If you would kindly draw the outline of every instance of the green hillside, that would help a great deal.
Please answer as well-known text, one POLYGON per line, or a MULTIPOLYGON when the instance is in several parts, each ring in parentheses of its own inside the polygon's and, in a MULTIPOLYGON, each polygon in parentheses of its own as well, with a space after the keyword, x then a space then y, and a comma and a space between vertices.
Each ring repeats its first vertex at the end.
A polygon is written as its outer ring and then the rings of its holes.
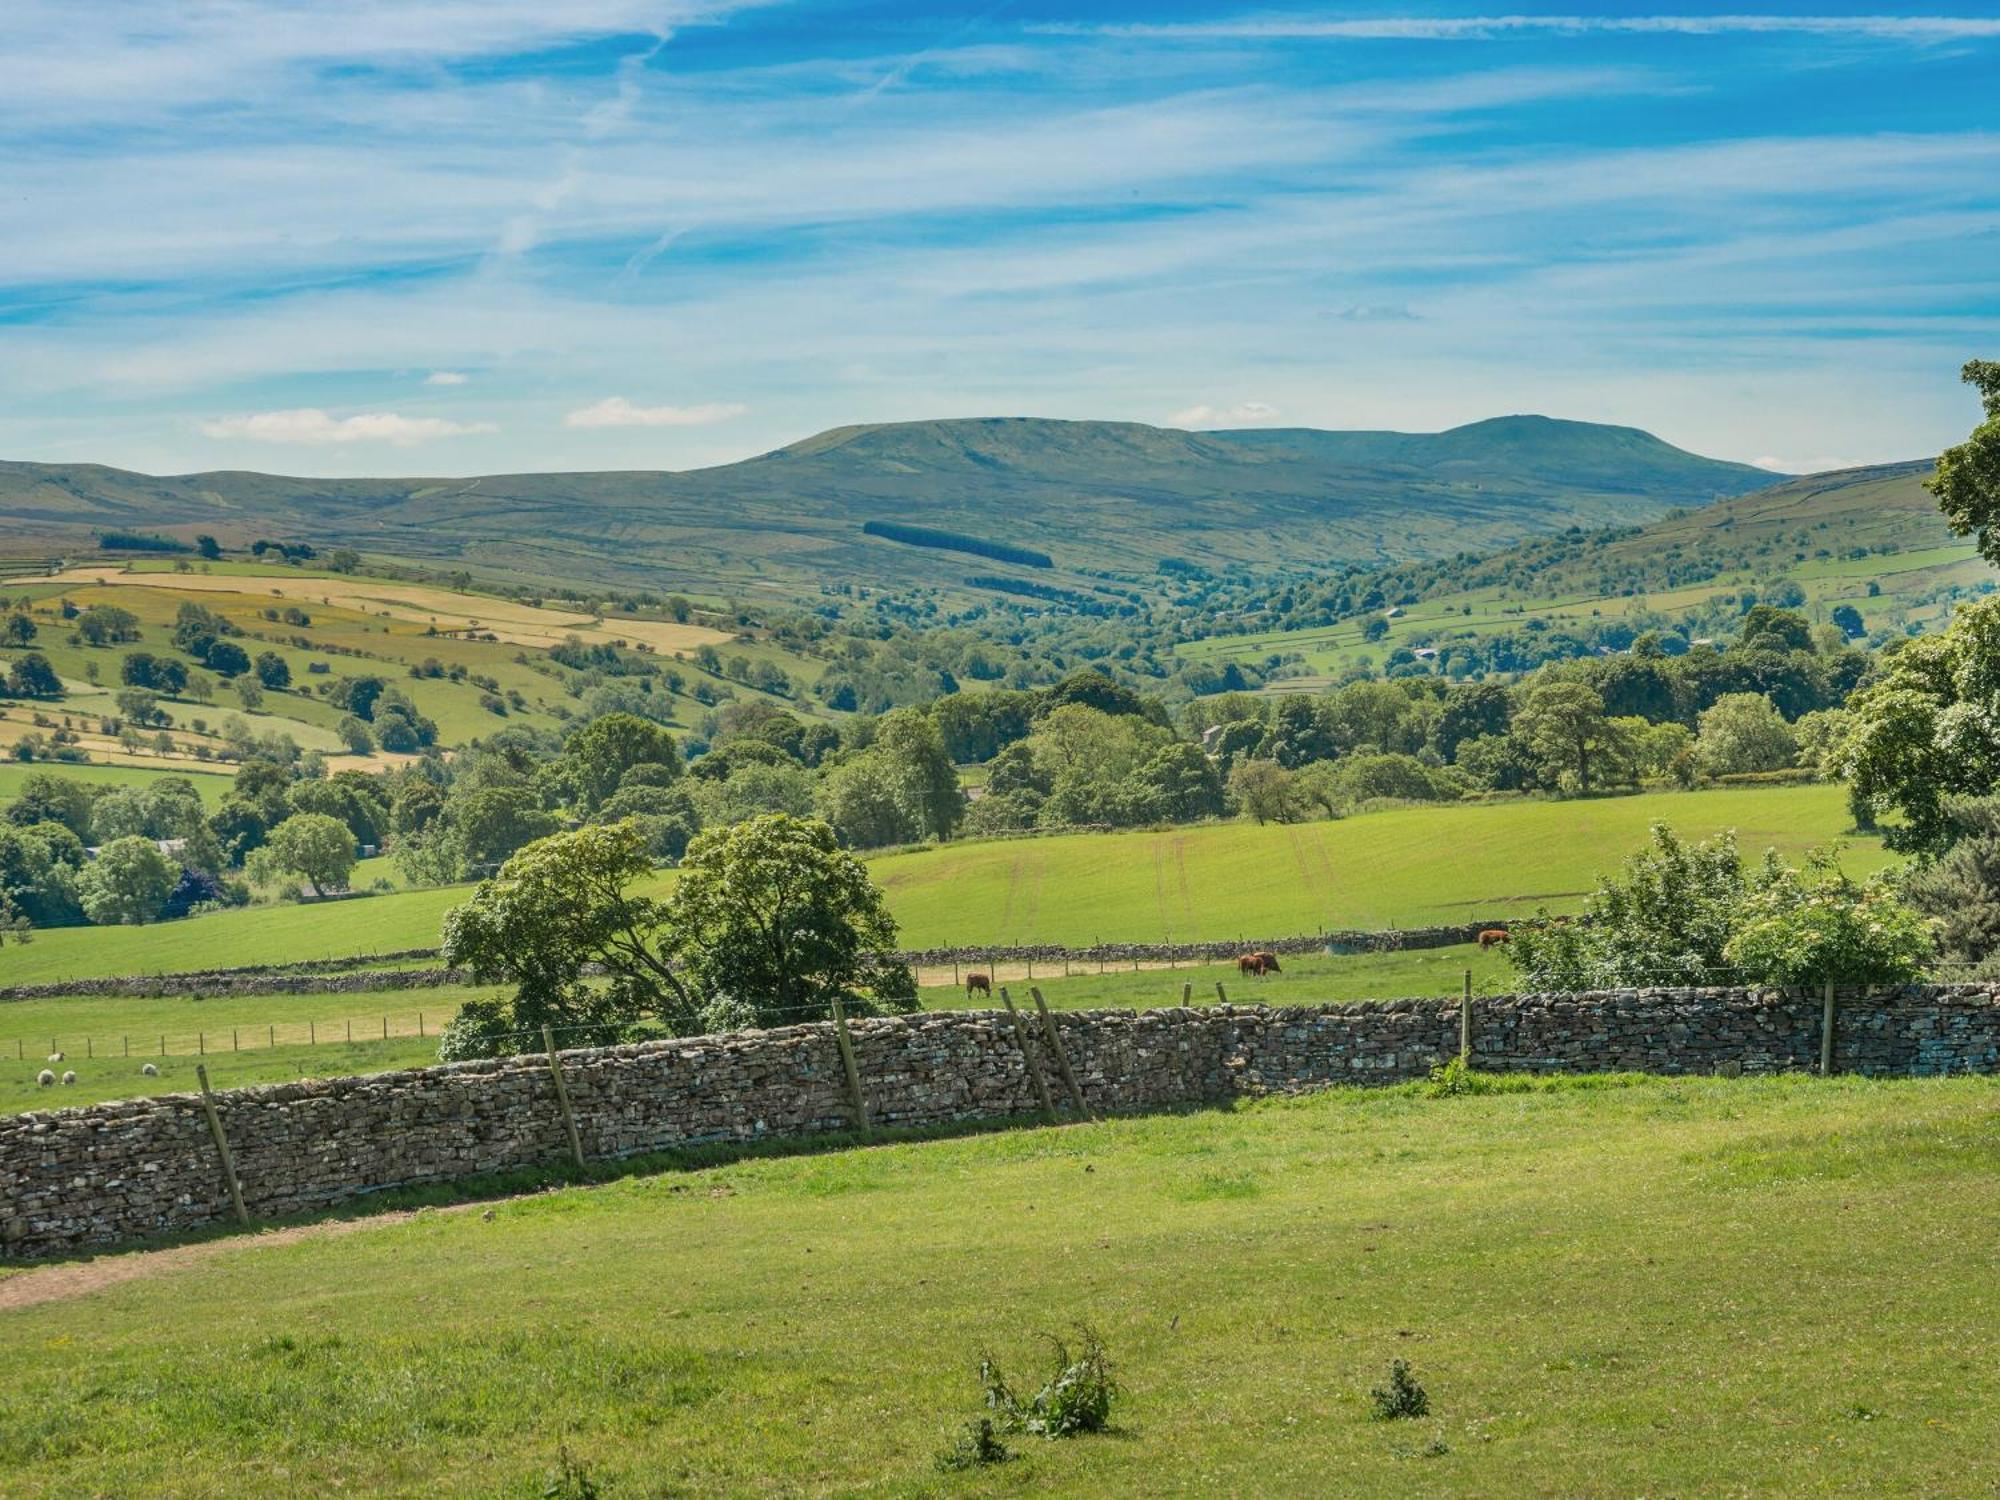
POLYGON ((1953 535, 1924 484, 1931 465, 1916 461, 1801 477, 1629 528, 1532 539, 1503 550, 1387 569, 1339 585, 1355 601, 1379 595, 1380 604, 1324 619, 1332 589, 1302 590, 1289 619, 1273 618, 1273 627, 1190 642, 1180 649, 1190 659, 1260 661, 1275 654, 1298 653, 1310 674, 1287 685, 1304 687, 1362 664, 1381 666, 1400 648, 1431 648, 1521 631, 1589 631, 1622 620, 1654 628, 1667 619, 1719 623, 1736 614, 1746 593, 1769 599, 1794 584, 1810 617, 1823 623, 1842 604, 1858 610, 1867 632, 1879 636, 1941 626, 1959 600, 1991 589, 2000 578, 1969 541, 1953 535), (1392 607, 1385 636, 1369 642, 1363 632, 1392 607))
MULTIPOLYGON (((1841 787, 1806 785, 1672 792, 1565 801, 1522 800, 1396 809, 1329 822, 1286 825, 1222 822, 1165 830, 958 843, 874 857, 868 861, 909 946, 1233 939, 1349 928, 1411 927, 1575 907, 1598 874, 1612 871, 1660 819, 1692 838, 1732 828, 1747 853, 1775 847, 1790 860, 1847 832, 1850 822, 1841 787)), ((463 886, 402 892, 328 905, 260 906, 152 926, 52 928, 0 957, 0 983, 295 961, 434 946, 444 911, 466 898, 463 886)), ((1847 849, 1845 867, 1859 875, 1889 862, 1877 837, 1857 835, 1847 849)))
POLYGON ((1199 433, 1124 423, 1007 419, 933 421, 839 428, 748 461, 697 471, 494 475, 468 478, 299 479, 237 471, 159 478, 88 465, 0 463, 0 540, 77 548, 107 526, 187 537, 204 528, 235 544, 278 533, 408 558, 453 560, 495 577, 728 590, 763 585, 816 591, 825 577, 884 587, 918 582, 963 587, 968 559, 863 534, 867 521, 911 522, 1052 554, 1058 569, 1150 574, 1167 557, 1249 566, 1335 559, 1390 561, 1512 542, 1525 535, 1643 520, 1764 484, 1764 471, 1694 456, 1634 430, 1513 416, 1437 434, 1199 433))

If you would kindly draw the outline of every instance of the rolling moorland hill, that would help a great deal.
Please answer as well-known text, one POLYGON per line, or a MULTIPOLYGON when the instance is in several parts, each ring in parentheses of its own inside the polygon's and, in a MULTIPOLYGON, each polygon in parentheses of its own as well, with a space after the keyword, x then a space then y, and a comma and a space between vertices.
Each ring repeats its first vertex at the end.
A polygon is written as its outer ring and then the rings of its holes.
POLYGON ((159 478, 91 465, 0 463, 0 539, 74 546, 107 527, 182 535, 210 529, 232 545, 278 533, 413 558, 452 559, 492 575, 670 587, 814 589, 828 576, 860 584, 960 584, 969 569, 995 567, 993 560, 863 534, 867 521, 914 523, 1047 552, 1060 568, 1150 573, 1168 557, 1243 564, 1343 560, 1391 562, 1513 542, 1528 534, 1638 522, 1768 485, 1768 472, 1687 453, 1635 429, 1510 416, 1434 434, 1273 431, 1203 433, 1119 423, 1000 418, 842 427, 744 462, 684 473, 639 471, 438 478, 307 479, 234 471, 159 478))
POLYGON ((1388 568, 1362 580, 1302 593, 1288 619, 1272 618, 1269 628, 1192 642, 1182 650, 1196 660, 1254 660, 1275 652, 1300 652, 1315 674, 1336 674, 1366 660, 1379 663, 1400 647, 1423 648, 1521 630, 1531 620, 1570 631, 1624 617, 1700 619, 1745 590, 1773 598, 1782 586, 1795 584, 1808 615, 1824 622, 1841 604, 1856 608, 1870 633, 1939 628, 1958 602, 2000 582, 1970 540, 1954 536, 1924 485, 1932 465, 1918 461, 1803 476, 1636 526, 1534 538, 1486 555, 1469 554, 1388 568), (1398 609, 1382 639, 1371 643, 1362 634, 1373 611, 1327 622, 1315 617, 1338 587, 1356 600, 1374 593, 1398 609))

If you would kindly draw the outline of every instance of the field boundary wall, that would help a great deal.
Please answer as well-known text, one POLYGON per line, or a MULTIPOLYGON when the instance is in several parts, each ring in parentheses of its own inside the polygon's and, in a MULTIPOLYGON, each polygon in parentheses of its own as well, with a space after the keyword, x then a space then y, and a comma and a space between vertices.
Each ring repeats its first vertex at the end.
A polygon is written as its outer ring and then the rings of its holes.
MULTIPOLYGON (((816 1024, 565 1052, 527 1056, 215 1093, 212 1121, 202 1094, 166 1095, 0 1119, 0 1254, 15 1258, 67 1253, 226 1223, 235 1213, 216 1132, 227 1139, 248 1217, 265 1220, 323 1211, 380 1190, 585 1159, 621 1158, 707 1144, 778 1141, 852 1129, 858 1119, 832 1024, 816 1024)), ((1460 1049, 1461 1003, 1424 999, 1293 1007, 1222 1007, 1063 1013, 1052 1017, 1053 1032, 1018 1028, 1004 1011, 938 1012, 855 1021, 850 1028, 857 1075, 875 1128, 942 1126, 1036 1115, 1039 1101, 1031 1068, 1054 1080, 1067 1064, 1089 1111, 1141 1112, 1345 1084, 1386 1084, 1418 1079, 1460 1049)), ((1757 1074, 1816 1069, 1826 1003, 1819 993, 1731 988, 1482 997, 1470 1009, 1471 1061, 1481 1070, 1757 1074)), ((2000 1072, 2000 993, 1993 985, 1928 985, 1838 996, 1833 1062, 1839 1071, 1878 1076, 2000 1072)))

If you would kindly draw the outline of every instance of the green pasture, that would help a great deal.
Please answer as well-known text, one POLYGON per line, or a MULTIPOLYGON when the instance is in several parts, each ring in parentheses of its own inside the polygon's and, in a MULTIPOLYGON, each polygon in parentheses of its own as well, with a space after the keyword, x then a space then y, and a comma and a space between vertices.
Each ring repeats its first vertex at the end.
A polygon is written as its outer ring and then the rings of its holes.
POLYGON ((0 762, 0 807, 19 798, 22 783, 32 775, 52 774, 97 785, 121 788, 143 786, 164 776, 184 776, 200 792, 205 804, 212 808, 218 806, 231 790, 234 771, 171 763, 160 768, 117 766, 89 764, 0 762))
MULTIPOLYGON (((435 1061, 437 1033, 467 998, 505 993, 497 987, 466 986, 381 992, 195 997, 82 996, 0 1002, 0 1114, 194 1089, 196 1063, 205 1063, 215 1088, 422 1066, 435 1061), (38 1073, 75 1071, 75 1085, 40 1086, 38 1073), (46 1060, 60 1050, 62 1063, 46 1060)), ((1197 1006, 1217 1003, 1219 982, 1230 1003, 1304 1004, 1458 994, 1469 970, 1479 993, 1499 993, 1511 987, 1504 954, 1467 947, 1385 954, 1287 957, 1281 975, 1242 980, 1233 965, 1038 973, 1032 981, 1003 969, 1002 977, 1021 1006, 1031 1006, 1031 983, 1054 1010, 1178 1006, 1185 986, 1197 1006)), ((926 1011, 996 1004, 996 998, 969 999, 959 985, 925 985, 919 995, 926 1011)))
POLYGON ((674 1495, 1973 1495, 2000 1488, 2000 1202, 2000 1088, 1987 1078, 1890 1082, 1790 1079, 1512 1079, 1496 1094, 1432 1100, 1419 1088, 1344 1090, 1166 1115, 769 1158, 693 1157, 647 1175, 286 1241, 232 1240, 63 1300, 0 1311, 0 1442, 9 1494, 554 1496, 561 1450, 603 1497, 674 1495), (1100 1333, 1123 1389, 1109 1433, 1060 1441, 1010 1435, 1007 1463, 941 1475, 932 1457, 982 1409, 975 1368, 984 1354, 1031 1388, 1043 1373, 1039 1337, 1082 1322, 1100 1333), (1369 1394, 1400 1358, 1428 1392, 1427 1416, 1371 1421, 1369 1394))
MULTIPOLYGON (((1692 838, 1731 828, 1752 858, 1769 846, 1792 858, 1846 833, 1849 820, 1841 787, 1806 785, 1655 793, 1573 801, 1513 801, 1404 808, 1332 822, 1264 826, 1235 821, 1152 831, 958 843, 871 860, 910 947, 1274 937, 1318 930, 1411 927, 1574 907, 1598 873, 1615 868, 1660 819, 1692 838)), ((434 946, 443 911, 465 898, 465 886, 309 906, 258 907, 143 928, 49 930, 26 945, 0 949, 0 984, 322 958, 434 946)), ((1889 861, 1877 838, 1852 836, 1845 856, 1849 871, 1863 874, 1889 861)))

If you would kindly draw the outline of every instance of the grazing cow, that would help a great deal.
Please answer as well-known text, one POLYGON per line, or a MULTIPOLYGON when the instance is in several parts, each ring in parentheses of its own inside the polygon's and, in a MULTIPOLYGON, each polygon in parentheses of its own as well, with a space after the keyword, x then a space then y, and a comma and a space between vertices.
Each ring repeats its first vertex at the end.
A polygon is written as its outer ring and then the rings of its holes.
POLYGON ((1495 928, 1482 930, 1478 935, 1477 941, 1482 950, 1488 950, 1497 945, 1504 945, 1510 942, 1510 935, 1507 929, 1495 928))
POLYGON ((992 993, 991 976, 981 971, 967 974, 965 981, 966 994, 969 1001, 975 993, 984 994, 990 998, 992 993))
POLYGON ((1282 972, 1276 955, 1267 951, 1242 954, 1238 960, 1240 974, 1255 977, 1282 972))

